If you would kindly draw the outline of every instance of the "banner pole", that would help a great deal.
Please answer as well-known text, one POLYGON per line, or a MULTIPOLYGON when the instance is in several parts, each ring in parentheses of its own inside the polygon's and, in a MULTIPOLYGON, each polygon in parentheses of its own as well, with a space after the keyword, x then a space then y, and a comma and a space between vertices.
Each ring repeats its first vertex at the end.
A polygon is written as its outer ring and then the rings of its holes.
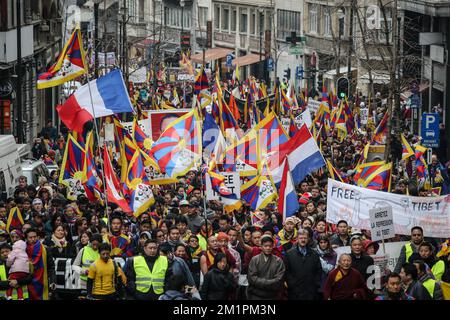
MULTIPOLYGON (((99 156, 101 161, 102 179, 103 186, 105 198, 105 211, 107 216, 108 222, 108 229, 111 234, 111 229, 110 216, 108 210, 107 188, 105 180, 104 169, 104 160, 102 156, 102 154, 103 153, 99 152, 99 156)), ((100 138, 97 123, 95 114, 95 110, 93 101, 91 88, 89 78, 88 76, 88 86, 91 104, 94 120, 93 118, 95 132, 97 139, 99 145, 100 143, 100 138)), ((99 150, 100 151, 100 147, 99 150)))

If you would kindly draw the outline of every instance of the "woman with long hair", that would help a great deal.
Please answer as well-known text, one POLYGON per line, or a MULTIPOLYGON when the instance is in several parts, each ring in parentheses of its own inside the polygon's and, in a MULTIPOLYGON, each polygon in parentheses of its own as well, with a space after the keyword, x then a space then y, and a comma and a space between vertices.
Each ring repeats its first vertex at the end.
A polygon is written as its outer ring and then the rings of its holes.
POLYGON ((233 275, 229 271, 229 265, 226 254, 218 252, 214 258, 214 263, 210 270, 205 274, 204 281, 200 292, 202 299, 207 300, 228 300, 230 296, 233 292, 235 287, 233 275))

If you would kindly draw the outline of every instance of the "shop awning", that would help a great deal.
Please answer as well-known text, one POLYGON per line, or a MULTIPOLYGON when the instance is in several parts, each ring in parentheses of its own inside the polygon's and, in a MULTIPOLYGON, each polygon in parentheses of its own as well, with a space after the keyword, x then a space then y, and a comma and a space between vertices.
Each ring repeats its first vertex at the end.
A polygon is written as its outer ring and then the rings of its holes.
POLYGON ((257 63, 261 60, 261 61, 265 60, 265 59, 264 55, 261 55, 261 59, 259 54, 255 54, 251 53, 246 55, 235 58, 232 62, 233 66, 237 65, 240 67, 252 64, 257 63))
MULTIPOLYGON (((205 51, 205 62, 209 62, 215 60, 217 60, 223 58, 228 54, 232 53, 235 50, 224 48, 220 48, 219 47, 215 48, 209 49, 205 51)), ((199 64, 203 63, 203 53, 201 52, 199 53, 191 56, 191 61, 199 64)))

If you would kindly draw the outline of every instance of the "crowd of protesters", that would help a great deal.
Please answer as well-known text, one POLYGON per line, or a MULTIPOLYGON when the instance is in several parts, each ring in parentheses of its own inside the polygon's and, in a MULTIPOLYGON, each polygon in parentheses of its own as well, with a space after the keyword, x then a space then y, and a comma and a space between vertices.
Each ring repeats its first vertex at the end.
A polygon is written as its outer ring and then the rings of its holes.
MULTIPOLYGON (((367 282, 371 276, 370 267, 375 264, 372 256, 379 250, 380 244, 371 240, 370 231, 351 228, 345 220, 333 225, 326 221, 327 204, 326 195, 328 172, 324 169, 312 174, 296 187, 299 198, 300 208, 296 215, 283 220, 274 203, 262 210, 261 226, 252 226, 250 206, 244 204, 242 208, 226 214, 220 201, 206 201, 198 170, 191 170, 175 184, 151 186, 156 203, 148 210, 137 217, 126 215, 112 203, 106 208, 99 203, 90 202, 83 194, 73 201, 67 199, 65 187, 58 183, 58 171, 53 172, 49 178, 41 177, 37 186, 31 184, 22 176, 13 196, 0 204, 0 299, 93 299, 106 300, 125 299, 148 300, 261 300, 272 299, 315 300, 440 300, 445 298, 440 285, 450 283, 450 255, 443 239, 427 238, 420 226, 412 228, 410 236, 398 236, 390 241, 409 241, 403 248, 393 272, 386 271, 380 288, 371 288, 367 282), (81 288, 72 292, 56 289, 55 258, 71 258, 73 267, 80 275, 81 288), (9 232, 5 231, 8 213, 17 206, 24 220, 22 227, 9 232), (352 252, 338 256, 334 249, 349 245, 352 252)), ((323 138, 321 149, 324 156, 349 181, 372 131, 382 118, 386 108, 380 103, 371 130, 353 133, 342 140, 337 138, 337 131, 328 132, 328 136, 323 138)), ((392 150, 394 162, 392 192, 420 196, 434 196, 430 187, 441 186, 445 191, 448 186, 448 160, 444 150, 439 150, 429 165, 429 172, 434 175, 430 185, 407 177, 405 166, 401 160, 401 143, 394 140, 392 150)), ((34 156, 52 164, 60 163, 64 149, 66 132, 59 134, 49 123, 42 131, 32 150, 34 156)), ((403 123, 404 133, 412 144, 418 140, 403 123)))

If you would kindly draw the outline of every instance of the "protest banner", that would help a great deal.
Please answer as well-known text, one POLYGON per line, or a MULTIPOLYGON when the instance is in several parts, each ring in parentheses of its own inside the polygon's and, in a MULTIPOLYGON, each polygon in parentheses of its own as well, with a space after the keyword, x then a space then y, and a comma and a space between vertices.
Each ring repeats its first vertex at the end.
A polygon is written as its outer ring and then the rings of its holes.
POLYGON ((56 288, 60 290, 77 290, 81 289, 80 278, 80 274, 72 266, 72 258, 55 258, 55 266, 56 284, 56 288))
POLYGON ((327 221, 335 224, 340 220, 346 220, 349 226, 369 230, 370 228, 370 216, 369 211, 374 208, 392 206, 394 228, 396 234, 405 235, 409 235, 412 227, 418 225, 422 227, 425 235, 429 237, 446 238, 450 233, 450 195, 434 197, 419 197, 376 191, 339 182, 332 179, 328 179, 327 206, 327 221))
MULTIPOLYGON (((240 196, 240 190, 241 184, 240 177, 238 172, 221 172, 220 174, 224 176, 225 178, 224 182, 226 187, 231 191, 231 193, 236 195, 239 200, 240 196)), ((220 200, 220 194, 213 189, 211 184, 211 180, 209 174, 207 174, 206 177, 206 199, 209 200, 220 200)))
POLYGON ((322 102, 317 100, 314 100, 311 98, 308 99, 308 103, 307 105, 311 112, 313 112, 314 116, 316 114, 322 102))
POLYGON ((367 125, 368 121, 369 113, 369 109, 367 108, 361 108, 360 111, 360 116, 361 124, 366 125, 367 125))
POLYGON ((386 207, 370 209, 369 212, 370 217, 371 237, 372 241, 376 241, 388 239, 395 237, 395 234, 393 218, 392 207, 388 206, 386 207))

